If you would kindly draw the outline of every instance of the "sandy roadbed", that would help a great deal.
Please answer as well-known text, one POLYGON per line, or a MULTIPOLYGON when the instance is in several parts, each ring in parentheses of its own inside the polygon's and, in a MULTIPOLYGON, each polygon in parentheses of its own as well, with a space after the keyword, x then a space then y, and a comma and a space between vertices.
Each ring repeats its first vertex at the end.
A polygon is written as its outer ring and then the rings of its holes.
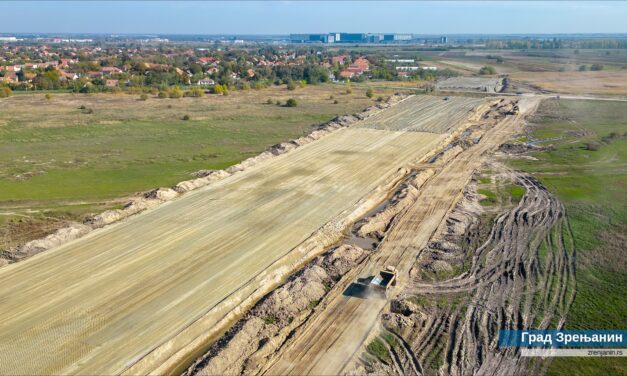
MULTIPOLYGON (((488 155, 518 130, 526 114, 533 111, 538 99, 530 99, 520 104, 521 115, 504 117, 497 112, 492 119, 483 119, 486 126, 478 143, 452 156, 420 191, 414 203, 394 218, 389 231, 386 235, 375 256, 356 271, 357 276, 365 278, 374 274, 386 265, 395 265, 399 270, 399 290, 409 282, 409 272, 417 256, 436 232, 446 216, 460 198, 464 187, 472 175, 473 171, 480 166, 488 155)), ((388 303, 383 299, 367 299, 339 294, 326 302, 326 308, 295 336, 295 340, 270 359, 265 373, 270 375, 277 374, 338 374, 351 371, 351 357, 359 354, 359 350, 369 337, 371 332, 377 325, 379 314, 388 303)))
POLYGON ((346 221, 376 205, 403 175, 398 169, 414 161, 420 161, 448 140, 450 134, 371 129, 358 126, 339 130, 329 136, 254 166, 123 221, 92 232, 83 237, 0 270, 0 373, 5 374, 56 374, 65 373, 102 374, 166 372, 169 366, 186 360, 225 324, 242 312, 242 303, 253 303, 279 283, 283 278, 341 236, 346 221), (312 235, 315 241, 306 243, 312 235))

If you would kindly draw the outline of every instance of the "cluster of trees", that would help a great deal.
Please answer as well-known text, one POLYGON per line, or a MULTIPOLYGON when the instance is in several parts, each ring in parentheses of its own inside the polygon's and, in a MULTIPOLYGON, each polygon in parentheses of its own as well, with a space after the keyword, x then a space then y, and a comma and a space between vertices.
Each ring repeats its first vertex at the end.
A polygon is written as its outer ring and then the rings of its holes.
MULTIPOLYGON (((602 64, 596 63, 590 66, 589 70, 594 71, 600 71, 604 69, 604 67, 602 64)), ((586 65, 582 65, 579 67, 579 71, 586 71, 588 70, 588 66, 586 65)))
POLYGON ((480 68, 479 73, 481 75, 493 75, 497 73, 495 68, 492 66, 482 66, 484 67, 480 68))
POLYGON ((491 49, 556 49, 569 48, 592 49, 623 49, 627 48, 627 40, 621 39, 606 39, 574 40, 563 40, 555 38, 550 40, 528 40, 524 39, 487 41, 486 48, 491 49))

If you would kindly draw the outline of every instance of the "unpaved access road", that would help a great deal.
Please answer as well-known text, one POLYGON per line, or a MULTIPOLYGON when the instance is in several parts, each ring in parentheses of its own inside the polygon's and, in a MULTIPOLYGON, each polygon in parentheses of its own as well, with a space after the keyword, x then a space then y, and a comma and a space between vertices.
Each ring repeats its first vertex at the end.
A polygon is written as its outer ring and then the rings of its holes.
MULTIPOLYGON (((55 249, 0 269, 0 374, 110 374, 163 372, 158 367, 174 358, 183 359, 181 353, 258 288, 261 277, 274 267, 289 273, 293 264, 281 263, 296 247, 325 224, 384 182, 402 166, 427 155, 447 138, 447 133, 406 132, 361 128, 357 125, 334 133, 324 138, 116 224, 103 228, 55 249)), ((451 99, 449 110, 455 110, 457 104, 451 99)), ((426 104, 413 97, 406 101, 426 104)), ((395 113, 393 108, 388 110, 391 117, 395 113)), ((431 101, 443 100, 432 96, 431 101)))
MULTIPOLYGON (((397 291, 410 282, 408 277, 409 271, 421 249, 425 247, 445 217, 461 196, 463 189, 474 171, 484 162, 487 155, 522 128, 518 127, 527 115, 535 110, 539 102, 537 98, 526 98, 519 101, 520 115, 508 116, 498 123, 493 130, 488 131, 478 144, 463 152, 443 167, 423 186, 417 199, 393 224, 377 252, 377 256, 363 266, 358 275, 364 278, 373 275, 387 265, 396 266, 399 271, 399 280, 397 291)), ((274 358, 274 363, 267 368, 266 374, 271 375, 285 374, 300 375, 335 375, 343 372, 377 323, 379 313, 388 302, 383 299, 366 299, 338 294, 302 332, 297 334, 296 340, 274 358)))
MULTIPOLYGON (((436 309, 428 315, 425 321, 415 325, 399 328, 400 336, 409 344, 417 364, 424 368, 427 358, 439 342, 446 342, 449 353, 439 371, 451 375, 514 375, 537 374, 539 364, 520 357, 520 348, 512 347, 499 348, 497 344, 500 329, 562 327, 575 293, 575 255, 570 227, 566 215, 564 206, 535 179, 493 162, 489 167, 504 172, 525 189, 525 194, 518 204, 495 219, 489 238, 472 254, 471 266, 468 271, 456 277, 443 281, 430 283, 422 280, 415 281, 404 291, 404 295, 421 295, 449 297, 456 293, 465 294, 465 300, 455 309, 436 309), (540 250, 543 239, 545 248, 540 250)), ((409 372, 410 368, 401 363, 400 368, 409 372)))

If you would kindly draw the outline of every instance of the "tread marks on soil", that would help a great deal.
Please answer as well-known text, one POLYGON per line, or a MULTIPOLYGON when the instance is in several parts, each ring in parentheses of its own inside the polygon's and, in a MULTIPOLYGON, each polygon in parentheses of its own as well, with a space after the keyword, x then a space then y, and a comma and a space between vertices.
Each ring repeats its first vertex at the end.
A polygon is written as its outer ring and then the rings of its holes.
MULTIPOLYGON (((431 310, 425 318, 428 324, 422 328, 414 319, 413 331, 388 327, 393 332, 398 331, 405 341, 411 345, 423 372, 444 372, 448 374, 522 374, 527 366, 538 369, 538 365, 520 357, 519 350, 513 348, 497 349, 498 330, 506 328, 536 328, 561 327, 575 294, 574 277, 575 272, 574 263, 575 251, 568 221, 563 205, 534 178, 509 170, 509 174, 521 185, 526 188, 526 192, 517 206, 497 217, 488 238, 475 252, 470 269, 461 275, 445 281, 426 283, 417 279, 413 287, 405 291, 406 295, 447 296, 452 293, 467 292, 472 296, 465 304, 465 315, 459 307, 431 310), (441 355, 444 365, 435 369, 431 364, 425 363, 428 354, 436 350, 444 343, 446 347, 441 355), (547 254, 546 261, 541 261, 543 251, 547 254), (534 298, 534 294, 539 294, 540 299, 534 298), (541 251, 543 245, 547 250, 541 251)), ((466 233, 460 239, 470 240, 473 236, 466 233)))

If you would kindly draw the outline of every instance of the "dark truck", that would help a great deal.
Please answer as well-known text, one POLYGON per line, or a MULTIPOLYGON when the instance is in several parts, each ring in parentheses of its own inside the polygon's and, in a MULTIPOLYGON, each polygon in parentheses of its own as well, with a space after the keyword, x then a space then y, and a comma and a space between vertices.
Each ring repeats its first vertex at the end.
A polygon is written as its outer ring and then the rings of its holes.
POLYGON ((387 296, 388 287, 396 285, 397 274, 397 270, 392 266, 388 266, 383 270, 382 270, 371 280, 369 284, 369 288, 375 291, 377 291, 387 296))

